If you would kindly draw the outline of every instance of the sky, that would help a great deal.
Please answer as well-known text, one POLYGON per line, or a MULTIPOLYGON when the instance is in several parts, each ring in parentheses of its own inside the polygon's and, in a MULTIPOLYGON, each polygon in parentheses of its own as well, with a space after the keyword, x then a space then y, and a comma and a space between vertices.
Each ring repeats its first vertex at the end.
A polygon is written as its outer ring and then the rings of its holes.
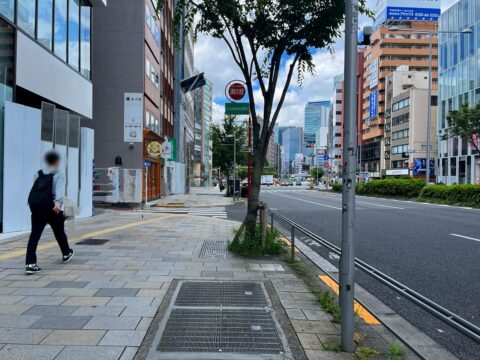
MULTIPOLYGON (((344 47, 344 39, 339 37, 334 46, 334 55, 320 49, 314 53, 314 62, 316 66, 316 72, 314 76, 306 75, 301 88, 297 83, 294 75, 277 123, 282 126, 303 126, 305 105, 309 101, 315 101, 330 100, 333 93, 333 76, 343 73, 344 47)), ((232 80, 243 78, 237 66, 231 58, 231 54, 223 40, 215 39, 199 33, 195 47, 195 67, 200 71, 205 72, 205 76, 213 83, 213 123, 219 123, 224 117, 225 85, 232 80)), ((459 0, 441 0, 442 9, 447 8, 459 0)), ((257 106, 261 108, 262 104, 262 98, 258 89, 254 94, 257 106)), ((360 20, 360 27, 371 25, 372 21, 362 16, 360 20)), ((377 0, 367 0, 369 8, 375 9, 377 0)), ((282 84, 285 77, 285 68, 283 70, 278 84, 282 84)))

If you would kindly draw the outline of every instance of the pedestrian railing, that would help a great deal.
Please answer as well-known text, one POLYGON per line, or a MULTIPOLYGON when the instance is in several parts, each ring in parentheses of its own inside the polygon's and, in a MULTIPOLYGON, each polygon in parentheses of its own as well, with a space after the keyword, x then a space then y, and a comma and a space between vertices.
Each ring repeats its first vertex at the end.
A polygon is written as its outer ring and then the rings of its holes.
MULTIPOLYGON (((480 328, 408 287, 378 270, 372 266, 361 260, 355 257, 355 267, 401 295, 427 312, 476 342, 480 344, 480 328)), ((274 228, 274 222, 275 218, 282 221, 286 226, 287 231, 290 230, 291 260, 295 259, 295 233, 298 231, 327 249, 337 255, 341 256, 341 249, 337 246, 329 242, 302 226, 275 211, 270 212, 271 227, 274 228)), ((390 327, 386 324, 381 319, 374 315, 377 319, 393 333, 402 342, 419 356, 423 359, 423 356, 390 327)), ((366 306, 356 299, 360 304, 369 310, 366 306)))

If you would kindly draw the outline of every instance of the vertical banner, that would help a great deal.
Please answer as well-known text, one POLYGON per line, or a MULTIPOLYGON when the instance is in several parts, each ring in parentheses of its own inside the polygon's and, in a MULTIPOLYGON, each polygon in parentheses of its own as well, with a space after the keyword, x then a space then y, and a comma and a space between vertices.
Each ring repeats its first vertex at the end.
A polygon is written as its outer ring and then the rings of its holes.
POLYGON ((124 142, 132 143, 139 143, 143 142, 143 93, 124 93, 124 142))
POLYGON ((369 109, 370 107, 370 118, 373 118, 377 116, 378 114, 378 90, 375 90, 370 93, 369 101, 370 103, 369 109))

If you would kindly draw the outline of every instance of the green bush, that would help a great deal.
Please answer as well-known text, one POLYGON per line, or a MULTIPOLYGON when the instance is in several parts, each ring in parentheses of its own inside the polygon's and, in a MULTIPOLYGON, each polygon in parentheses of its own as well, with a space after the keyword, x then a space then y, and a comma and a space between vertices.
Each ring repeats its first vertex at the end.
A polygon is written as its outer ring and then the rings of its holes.
POLYGON ((480 207, 480 185, 473 185, 465 184, 463 185, 452 185, 448 186, 442 185, 431 185, 422 189, 420 196, 420 200, 437 203, 476 207, 480 207))
POLYGON ((250 239, 250 236, 247 236, 245 228, 236 241, 232 241, 228 246, 230 252, 246 256, 275 255, 279 255, 285 253, 287 250, 286 244, 280 240, 280 233, 276 230, 272 231, 268 229, 267 230, 265 249, 261 247, 261 229, 260 224, 257 223, 254 239, 250 239))
POLYGON ((332 184, 332 190, 337 192, 341 192, 342 190, 342 184, 337 182, 336 182, 332 184))
POLYGON ((425 181, 420 179, 385 179, 383 180, 375 180, 365 183, 357 183, 356 190, 357 194, 362 195, 385 196, 389 197, 412 198, 417 198, 420 194, 425 183, 425 181))

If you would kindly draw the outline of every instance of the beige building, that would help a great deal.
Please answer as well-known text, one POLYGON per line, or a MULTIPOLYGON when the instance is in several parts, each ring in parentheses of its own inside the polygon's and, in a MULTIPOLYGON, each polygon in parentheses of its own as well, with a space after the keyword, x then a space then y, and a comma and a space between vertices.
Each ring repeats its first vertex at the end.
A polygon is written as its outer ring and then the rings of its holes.
MULTIPOLYGON (((424 22, 420 21, 402 21, 395 25, 395 30, 379 27, 371 37, 371 46, 368 46, 365 52, 365 60, 363 90, 362 116, 363 120, 362 133, 362 169, 369 172, 371 177, 378 178, 382 176, 382 170, 385 170, 384 163, 385 146, 384 142, 385 136, 385 122, 386 100, 385 96, 386 78, 401 65, 407 65, 411 71, 428 71, 429 65, 429 33, 412 33, 412 31, 429 31, 437 29, 437 21, 424 22), (403 28, 407 31, 398 31, 403 28)), ((438 42, 436 37, 433 41, 433 74, 432 78, 433 88, 437 89, 438 69, 438 42)))
MULTIPOLYGON (((394 176, 409 175, 417 177, 424 177, 426 169, 426 154, 428 106, 428 72, 422 71, 412 71, 406 66, 401 66, 386 78, 385 114, 384 155, 381 159, 381 176, 394 176)), ((431 117, 430 148, 430 157, 432 166, 436 157, 436 136, 437 128, 436 124, 437 110, 437 89, 432 92, 431 104, 432 108, 431 117)))

